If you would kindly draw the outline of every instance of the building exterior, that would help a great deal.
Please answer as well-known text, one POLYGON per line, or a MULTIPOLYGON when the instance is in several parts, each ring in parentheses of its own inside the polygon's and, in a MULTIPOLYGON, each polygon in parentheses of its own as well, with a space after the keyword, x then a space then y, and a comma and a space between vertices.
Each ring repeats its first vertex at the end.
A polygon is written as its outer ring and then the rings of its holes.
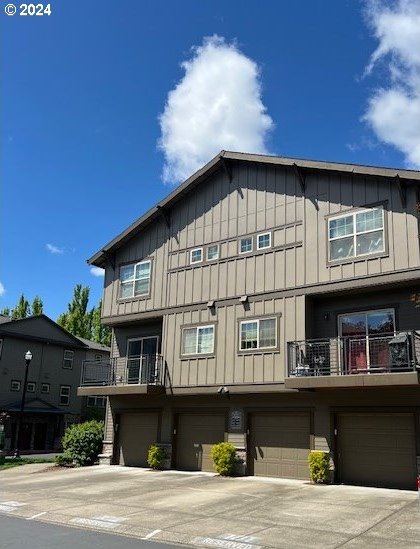
POLYGON ((73 336, 45 315, 41 315, 19 320, 2 319, 0 325, 0 411, 5 411, 10 417, 5 426, 6 451, 12 452, 16 446, 16 426, 21 403, 25 369, 25 353, 30 349, 33 356, 29 366, 25 405, 20 434, 20 449, 24 452, 39 452, 59 449, 61 437, 66 425, 91 417, 100 418, 104 416, 106 397, 78 397, 77 392, 83 362, 93 363, 109 358, 110 349, 103 345, 73 336))
POLYGON ((420 350, 420 303, 419 196, 420 172, 226 152, 221 153, 90 259, 90 264, 105 268, 103 322, 113 328, 111 360, 100 367, 84 369, 79 395, 109 396, 103 452, 114 463, 145 467, 147 448, 155 442, 165 445, 171 453, 171 467, 189 470, 211 470, 210 445, 225 440, 237 446, 245 474, 306 479, 309 474, 307 460, 311 448, 330 452, 332 476, 335 482, 414 489, 420 468, 420 397, 419 374, 420 350))

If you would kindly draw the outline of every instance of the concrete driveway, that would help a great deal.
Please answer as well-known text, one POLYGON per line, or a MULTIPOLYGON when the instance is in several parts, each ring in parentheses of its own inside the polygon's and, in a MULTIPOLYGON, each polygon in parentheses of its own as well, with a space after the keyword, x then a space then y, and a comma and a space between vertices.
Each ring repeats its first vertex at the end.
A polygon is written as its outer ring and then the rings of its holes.
POLYGON ((0 472, 0 513, 29 520, 37 520, 170 543, 207 547, 224 547, 228 549, 257 549, 263 547, 292 548, 416 548, 420 547, 420 507, 417 492, 341 486, 315 486, 299 481, 247 478, 223 478, 207 473, 156 472, 144 469, 100 466, 76 469, 63 469, 43 464, 33 464, 0 472))

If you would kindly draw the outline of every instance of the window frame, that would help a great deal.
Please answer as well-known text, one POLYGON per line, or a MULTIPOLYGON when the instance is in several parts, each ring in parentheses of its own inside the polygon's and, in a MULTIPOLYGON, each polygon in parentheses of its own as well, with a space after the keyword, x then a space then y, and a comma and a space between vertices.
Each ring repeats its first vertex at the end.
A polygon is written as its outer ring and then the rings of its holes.
POLYGON ((27 381, 26 389, 27 393, 35 393, 36 391, 36 382, 31 381, 27 381), (33 390, 32 390, 28 387, 32 386, 31 387, 33 386, 33 390))
POLYGON ((43 394, 49 394, 50 392, 50 383, 41 383, 41 388, 40 393, 43 394), (46 386, 48 390, 44 390, 44 389, 46 386))
POLYGON ((62 406, 68 406, 70 405, 71 389, 71 385, 60 385, 59 398, 59 405, 62 406), (64 395, 62 391, 64 390, 62 389, 68 389, 68 395, 64 395), (65 397, 67 398, 67 402, 66 403, 62 402, 62 398, 65 397))
POLYGON ((75 354, 73 350, 69 349, 65 349, 63 353, 63 357, 62 368, 65 369, 71 370, 73 369, 74 355, 75 354), (67 357, 66 358, 66 353, 71 353, 71 358, 67 357), (66 362, 70 361, 70 366, 65 366, 66 362))
POLYGON ((188 359, 194 357, 210 357, 215 355, 216 347, 216 322, 211 324, 203 324, 185 325, 181 327, 181 346, 180 355, 181 359, 188 359), (203 353, 198 352, 198 334, 201 328, 202 330, 207 328, 212 328, 213 332, 212 351, 203 353), (185 330, 191 330, 196 329, 195 339, 195 352, 191 353, 184 353, 184 334, 185 330))
POLYGON ((218 244, 210 244, 212 245, 208 245, 206 249, 206 260, 209 262, 211 262, 219 260, 220 256, 220 245, 218 244), (216 248, 217 252, 217 256, 212 258, 209 258, 209 252, 210 248, 216 248))
POLYGON ((256 239, 256 247, 257 251, 262 250, 266 250, 271 248, 272 246, 272 235, 271 231, 267 231, 262 233, 257 234, 256 239), (268 235, 269 237, 269 244, 266 246, 262 246, 262 248, 259 244, 259 241, 260 237, 266 236, 268 235))
POLYGON ((91 408, 105 408, 106 404, 106 397, 104 396, 93 396, 91 395, 87 397, 86 406, 86 407, 91 408), (94 399, 94 404, 90 404, 89 401, 90 399, 94 399), (99 398, 103 403, 104 404, 97 404, 99 398))
POLYGON ((261 353, 270 353, 279 351, 279 345, 280 341, 279 334, 279 320, 282 315, 275 314, 273 315, 266 315, 250 318, 244 318, 238 319, 238 343, 237 350, 238 354, 261 353), (275 345, 268 347, 259 347, 260 333, 260 327, 259 329, 260 322, 265 320, 275 320, 275 345), (242 339, 241 340, 242 326, 244 324, 250 324, 252 323, 257 323, 257 347, 248 349, 241 347, 242 339))
POLYGON ((195 265, 203 262, 203 247, 197 247, 190 250, 190 252, 189 257, 190 255, 190 263, 191 265, 195 265), (194 252, 198 252, 196 251, 200 251, 200 259, 198 260, 193 261, 192 257, 194 252))
POLYGON ((359 259, 383 256, 388 254, 388 239, 386 217, 386 203, 381 202, 337 214, 327 216, 327 251, 328 263, 333 265, 341 263, 357 261, 359 259), (357 254, 357 236, 364 235, 382 230, 383 236, 383 249, 378 251, 357 254), (378 229, 373 229, 361 232, 357 232, 357 226, 356 217, 359 214, 379 209, 382 211, 382 228, 378 229), (335 259, 331 258, 331 242, 346 238, 353 238, 353 255, 335 259), (330 223, 335 220, 345 218, 347 217, 352 217, 353 229, 352 233, 347 235, 330 238, 330 223))
POLYGON ((119 276, 118 301, 129 301, 137 299, 145 299, 150 297, 152 288, 152 280, 153 262, 152 258, 148 258, 139 261, 122 263, 119 266, 119 276), (136 281, 142 280, 146 280, 146 278, 135 278, 136 269, 138 265, 144 264, 149 263, 150 265, 148 281, 148 289, 147 293, 135 294, 135 285, 136 281), (133 266, 134 270, 134 277, 132 281, 127 281, 127 283, 133 283, 133 292, 131 296, 122 296, 121 294, 123 286, 125 283, 121 281, 121 268, 133 266))
POLYGON ((14 392, 18 392, 20 391, 22 387, 22 384, 21 380, 17 380, 13 379, 11 381, 10 387, 10 391, 14 392), (17 384, 17 388, 13 388, 13 384, 17 384))
POLYGON ((239 239, 239 251, 238 249, 239 255, 241 255, 248 254, 253 252, 254 250, 254 240, 253 236, 244 236, 239 239), (250 240, 251 244, 251 248, 250 250, 242 251, 242 242, 245 240, 250 240))

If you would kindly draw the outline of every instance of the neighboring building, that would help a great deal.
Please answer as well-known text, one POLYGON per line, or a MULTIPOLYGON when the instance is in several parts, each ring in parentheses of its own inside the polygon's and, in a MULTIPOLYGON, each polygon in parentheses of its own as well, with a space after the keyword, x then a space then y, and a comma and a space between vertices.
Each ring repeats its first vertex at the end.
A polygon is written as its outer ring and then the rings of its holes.
POLYGON ((85 368, 80 395, 109 396, 104 451, 115 464, 146 466, 146 450, 152 442, 164 444, 172 453, 172 467, 189 470, 211 470, 210 445, 223 440, 234 443, 243 459, 245 474, 307 479, 309 449, 331 451, 334 479, 338 482, 414 489, 420 468, 420 397, 419 374, 420 344, 420 313, 415 294, 420 293, 419 200, 420 172, 226 152, 221 153, 90 259, 90 264, 105 268, 103 323, 113 328, 111 363, 100 369, 85 368))
POLYGON ((25 406, 20 435, 20 447, 22 451, 50 451, 60 448, 60 440, 66 425, 91 417, 99 418, 104 416, 106 397, 77 397, 77 388, 80 383, 82 364, 86 361, 92 365, 110 357, 110 349, 103 345, 73 336, 45 315, 40 315, 18 320, 5 319, 0 324, 0 409, 9 413, 10 419, 6 424, 6 451, 13 451, 16 443, 15 437, 18 414, 20 410, 25 370, 25 353, 30 349, 33 356, 29 366, 25 406))

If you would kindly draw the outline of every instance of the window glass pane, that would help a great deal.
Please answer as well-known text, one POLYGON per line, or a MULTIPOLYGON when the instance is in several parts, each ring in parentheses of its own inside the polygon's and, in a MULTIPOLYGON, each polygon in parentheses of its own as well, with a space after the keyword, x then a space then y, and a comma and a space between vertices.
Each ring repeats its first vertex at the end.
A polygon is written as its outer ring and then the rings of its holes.
POLYGON ((147 278, 150 276, 150 272, 151 264, 150 262, 144 262, 136 265, 136 279, 143 278, 147 278))
POLYGON ((149 280, 148 278, 146 279, 136 280, 135 284, 134 293, 136 295, 147 295, 149 292, 149 280))
POLYGON ((353 216, 341 217, 343 218, 334 219, 329 221, 329 238, 336 238, 345 236, 349 235, 353 233, 353 216))
POLYGON ((241 323, 241 344, 240 349, 253 349, 257 348, 257 322, 249 322, 245 323, 241 323))
POLYGON ((207 327, 203 328, 198 328, 198 345, 197 349, 199 354, 212 353, 214 349, 214 327, 207 327))
POLYGON ((241 239, 240 245, 240 249, 241 253, 252 251, 252 238, 243 238, 245 239, 241 239))
POLYGON ((209 260, 213 260, 218 259, 219 255, 219 249, 218 245, 212 245, 207 248, 207 259, 209 260))
POLYGON ((342 315, 340 318, 340 333, 343 337, 352 336, 358 336, 366 334, 366 315, 363 313, 354 313, 356 314, 342 315))
POLYGON ((330 259, 335 260, 354 256, 354 242, 353 237, 349 237, 345 238, 330 241, 330 259))
POLYGON ((356 214, 356 232, 363 232, 383 228, 383 208, 377 208, 372 210, 356 214))
POLYGON ((202 260, 202 251, 201 249, 191 250, 191 263, 203 261, 202 260))
POLYGON ((128 352, 127 350, 128 357, 137 357, 141 355, 142 351, 142 340, 132 340, 128 342, 128 352))
POLYGON ((123 282, 129 281, 134 279, 134 265, 127 265, 120 268, 120 281, 123 282))
POLYGON ((259 338, 260 348, 269 347, 275 347, 276 343, 276 319, 261 319, 259 325, 259 338))
POLYGON ((271 246, 271 234, 269 233, 265 234, 263 234, 258 236, 258 249, 267 248, 271 246))
POLYGON ((367 316, 368 333, 372 335, 376 334, 387 333, 394 333, 394 317, 391 311, 376 311, 378 312, 368 313, 367 316))
POLYGON ((130 282, 126 283, 121 283, 120 288, 120 297, 123 298, 128 298, 133 296, 133 290, 134 284, 133 282, 130 282))
POLYGON ((182 354, 195 354, 196 352, 197 331, 196 328, 183 329, 183 339, 182 354))
POLYGON ((357 235, 356 238, 357 251, 357 255, 374 253, 384 251, 383 230, 365 234, 357 235))

